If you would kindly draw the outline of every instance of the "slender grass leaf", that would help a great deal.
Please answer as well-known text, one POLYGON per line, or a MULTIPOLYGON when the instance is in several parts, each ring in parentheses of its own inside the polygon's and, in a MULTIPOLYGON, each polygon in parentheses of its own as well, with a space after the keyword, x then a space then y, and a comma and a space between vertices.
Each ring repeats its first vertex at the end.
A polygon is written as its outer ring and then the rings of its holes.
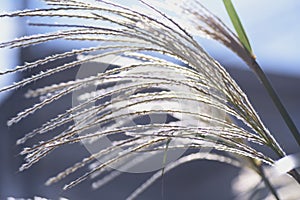
POLYGON ((253 53, 249 40, 241 22, 237 13, 231 0, 223 0, 224 5, 235 29, 241 42, 251 55, 253 55, 253 53))

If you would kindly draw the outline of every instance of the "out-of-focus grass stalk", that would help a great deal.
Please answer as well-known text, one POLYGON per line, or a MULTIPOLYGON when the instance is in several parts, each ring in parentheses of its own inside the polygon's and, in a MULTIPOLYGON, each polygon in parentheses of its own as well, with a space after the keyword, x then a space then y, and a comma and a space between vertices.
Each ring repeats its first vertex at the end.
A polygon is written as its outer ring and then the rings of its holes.
POLYGON ((275 198, 276 200, 280 200, 280 199, 276 190, 273 186, 269 179, 267 178, 263 168, 261 164, 262 163, 257 162, 253 159, 250 159, 250 162, 256 172, 261 178, 267 188, 269 188, 270 191, 275 198))

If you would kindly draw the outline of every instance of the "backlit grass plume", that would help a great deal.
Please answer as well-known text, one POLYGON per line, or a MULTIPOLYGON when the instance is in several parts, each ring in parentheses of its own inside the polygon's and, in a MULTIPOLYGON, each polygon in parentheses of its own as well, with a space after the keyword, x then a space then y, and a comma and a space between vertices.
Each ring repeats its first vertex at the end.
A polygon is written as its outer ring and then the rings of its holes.
MULTIPOLYGON (((222 66, 206 53, 192 36, 199 35, 220 41, 242 57, 248 53, 237 37, 220 20, 207 10, 197 1, 187 1, 183 3, 154 1, 133 1, 122 5, 114 1, 54 0, 44 0, 48 5, 44 8, 3 13, 0 17, 55 17, 66 18, 66 23, 57 23, 51 24, 30 22, 31 25, 60 28, 59 31, 22 37, 0 44, 0 48, 16 48, 29 46, 59 39, 77 41, 92 41, 91 46, 49 56, 0 73, 2 75, 33 69, 66 58, 76 56, 77 59, 40 72, 11 85, 0 89, 1 92, 19 88, 44 78, 87 63, 97 63, 99 67, 106 63, 108 67, 100 72, 71 81, 27 91, 26 98, 40 97, 40 102, 18 114, 7 122, 12 125, 38 110, 68 94, 76 94, 76 103, 70 110, 62 110, 59 115, 17 141, 20 145, 39 134, 46 134, 59 127, 73 121, 75 122, 62 132, 58 132, 53 138, 24 149, 20 154, 25 155, 25 162, 19 170, 25 170, 57 148, 73 143, 82 143, 89 145, 108 136, 112 145, 94 152, 89 157, 85 158, 46 182, 52 184, 81 168, 90 165, 89 171, 65 186, 65 190, 90 177, 96 177, 113 166, 118 169, 126 170, 154 156, 162 155, 161 163, 164 173, 180 164, 197 159, 215 160, 239 166, 239 162, 236 158, 225 157, 214 153, 206 154, 202 152, 185 155, 177 160, 167 163, 168 151, 191 148, 196 149, 210 148, 257 160, 271 165, 275 162, 271 157, 253 148, 252 143, 264 145, 270 148, 280 156, 285 156, 284 152, 264 125, 248 100, 245 94, 222 66), (243 122, 247 129, 236 125, 228 117, 232 117, 243 122), (146 123, 137 122, 139 118, 146 117, 152 119, 146 123), (169 9, 163 11, 163 6, 167 4, 169 9)), ((120 171, 113 171, 92 185, 96 188, 120 175, 120 171)), ((159 177, 162 172, 158 172, 143 185, 134 192, 128 199, 134 198, 159 177)))

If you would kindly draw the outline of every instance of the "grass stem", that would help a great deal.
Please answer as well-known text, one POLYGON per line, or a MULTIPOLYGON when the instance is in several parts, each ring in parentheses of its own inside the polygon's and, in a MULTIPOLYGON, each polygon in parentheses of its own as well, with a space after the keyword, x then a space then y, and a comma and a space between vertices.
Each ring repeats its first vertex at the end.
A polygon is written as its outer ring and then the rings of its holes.
POLYGON ((289 114, 285 108, 276 92, 265 74, 262 69, 256 61, 256 57, 254 55, 249 41, 245 31, 237 13, 231 1, 232 0, 223 0, 224 5, 238 35, 238 37, 240 41, 244 48, 245 49, 240 49, 237 54, 244 60, 247 64, 255 73, 258 77, 262 84, 263 84, 272 100, 279 111, 286 124, 290 130, 293 135, 294 138, 300 147, 300 134, 295 124, 289 114))
POLYGON ((276 190, 271 183, 266 175, 261 164, 256 162, 255 161, 254 159, 250 159, 250 161, 253 166, 255 170, 261 178, 265 185, 270 191, 276 200, 280 200, 279 196, 276 190))
POLYGON ((276 92, 272 86, 270 82, 265 74, 257 62, 253 58, 253 62, 251 63, 251 67, 254 71, 255 73, 266 89, 269 95, 273 101, 280 113, 285 122, 290 130, 299 146, 300 146, 300 134, 295 124, 288 113, 286 109, 282 103, 276 92))

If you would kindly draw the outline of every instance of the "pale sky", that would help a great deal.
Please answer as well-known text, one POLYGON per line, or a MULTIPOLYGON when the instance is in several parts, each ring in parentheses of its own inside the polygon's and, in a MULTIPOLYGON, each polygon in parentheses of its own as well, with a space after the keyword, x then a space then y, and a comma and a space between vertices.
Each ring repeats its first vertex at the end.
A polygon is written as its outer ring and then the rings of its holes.
MULTIPOLYGON (((300 52, 297 47, 300 47, 300 11, 300 1, 298 0, 245 0, 232 0, 239 14, 250 40, 253 49, 261 65, 265 71, 275 73, 286 74, 296 76, 300 76, 300 52)), ((210 41, 201 41, 200 41, 211 55, 230 65, 244 65, 236 57, 234 54, 210 41)), ((222 0, 198 0, 202 3, 210 10, 221 18, 228 26, 232 27, 230 20, 226 13, 222 0)), ((181 0, 165 0, 166 2, 171 1, 183 1, 181 0)), ((31 0, 31 2, 38 2, 38 0, 31 0)), ((38 6, 33 3, 32 4, 33 7, 38 6)), ((115 0, 116 3, 121 0, 115 0)), ((133 0, 125 2, 132 2, 133 0)), ((159 0, 160 3, 163 0, 159 0)))
MULTIPOLYGON (((297 47, 300 47, 300 1, 298 0, 242 0, 244 1, 233 0, 250 40, 253 49, 263 69, 268 72, 291 75, 300 77, 300 52, 297 47)), ((198 40, 212 56, 218 58, 223 62, 229 65, 243 65, 241 61, 232 53, 214 42, 200 39, 198 40)), ((208 9, 215 13, 228 25, 232 27, 223 5, 222 0, 200 0, 208 9)), ((6 41, 17 36, 17 26, 14 20, 1 19, 1 27, 6 31, 0 31, 0 41, 6 41)), ((0 50, 0 70, 14 66, 18 64, 15 59, 17 51, 6 50, 0 50)), ((13 6, 8 4, 12 4, 16 1, 6 0, 1 1, 1 11, 13 10, 13 6)), ((0 85, 1 87, 10 83, 13 77, 3 76, 0 79, 0 85)), ((38 7, 43 4, 37 4, 38 0, 30 0, 32 8, 38 7)), ((61 42, 56 42, 51 45, 61 45, 61 42)), ((34 33, 38 29, 34 28, 30 33, 34 33)))
MULTIPOLYGON (((16 37, 16 33, 17 29, 16 24, 16 20, 8 19, 1 19, 1 21, 0 42, 7 41, 16 37)), ((17 50, 4 49, 0 49, 0 71, 2 71, 5 69, 13 67, 17 65, 18 64, 17 60, 16 62, 17 50)), ((12 83, 15 79, 15 75, 12 75, 8 76, 0 76, 0 88, 12 83)), ((12 8, 10 4, 9 6, 9 1, 6 0, 1 2, 1 11, 5 11, 12 10, 12 8)), ((6 93, 1 93, 0 96, 0 102, 8 95, 7 91, 6 93)))
MULTIPOLYGON (((249 38, 253 49, 260 63, 265 70, 270 72, 298 76, 300 76, 300 52, 298 48, 300 47, 300 11, 300 0, 275 0, 277 1, 269 0, 242 0, 244 1, 233 0, 249 38)), ((221 0, 200 0, 204 4, 212 11, 217 14, 228 24, 232 27, 221 0)), ((223 50, 218 50, 214 49, 216 55, 222 54, 223 50)), ((236 60, 232 58, 228 58, 229 62, 234 62, 236 60)), ((225 56, 231 57, 231 54, 227 53, 225 56)))

